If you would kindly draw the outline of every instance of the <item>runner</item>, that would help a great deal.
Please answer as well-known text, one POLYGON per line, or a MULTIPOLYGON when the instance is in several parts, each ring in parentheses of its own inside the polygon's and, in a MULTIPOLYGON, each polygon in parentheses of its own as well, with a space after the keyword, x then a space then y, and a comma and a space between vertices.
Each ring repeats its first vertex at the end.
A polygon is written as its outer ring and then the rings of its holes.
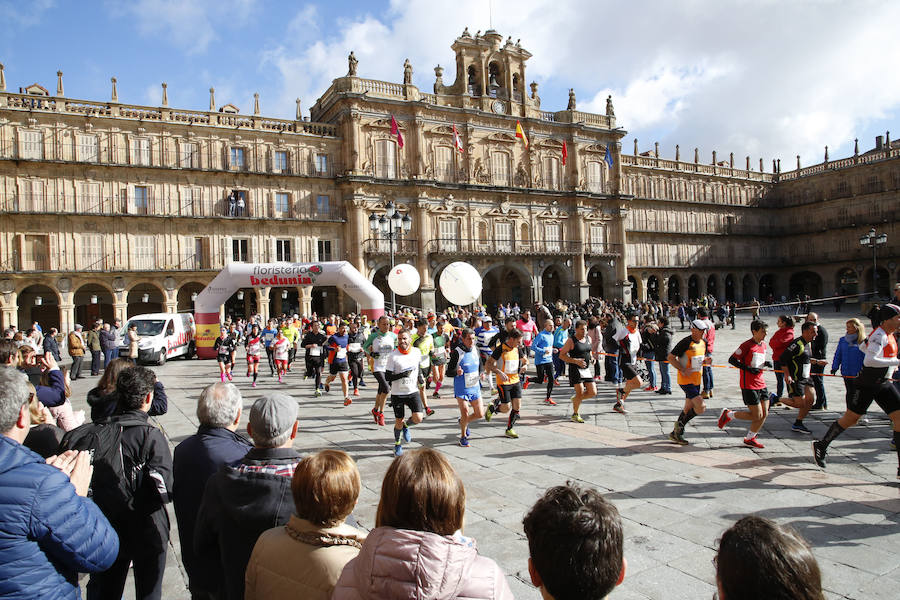
POLYGON ((411 345, 411 339, 410 332, 406 329, 402 329, 397 336, 398 347, 385 357, 384 379, 390 383, 391 405, 394 411, 395 420, 394 429, 394 455, 399 456, 403 454, 402 441, 410 442, 412 438, 409 429, 413 425, 422 422, 424 408, 421 403, 417 385, 419 366, 422 356, 419 350, 411 345), (409 407, 411 414, 408 420, 404 421, 405 413, 405 407, 409 407))
POLYGON ((559 357, 559 352, 569 337, 569 329, 571 326, 571 322, 569 318, 556 317, 554 321, 553 346, 553 359, 554 371, 553 375, 554 385, 559 385, 558 378, 564 371, 566 366, 559 357))
POLYGON ((893 304, 885 304, 881 309, 879 314, 880 326, 869 336, 865 346, 865 356, 862 369, 856 382, 856 389, 843 416, 832 424, 825 436, 821 440, 813 442, 813 453, 815 462, 822 468, 826 468, 826 455, 828 446, 843 432, 857 423, 860 418, 865 415, 874 400, 889 417, 893 424, 893 442, 898 455, 897 479, 900 479, 900 420, 900 393, 888 378, 898 365, 898 342, 894 335, 900 328, 900 306, 893 304))
POLYGON ((772 366, 765 359, 766 347, 765 340, 768 324, 759 320, 755 320, 750 323, 752 337, 741 344, 730 357, 728 363, 740 369, 739 383, 742 393, 742 398, 747 410, 741 411, 733 411, 727 408, 723 409, 718 420, 718 428, 723 429, 733 419, 751 421, 749 431, 742 441, 745 445, 760 449, 765 447, 758 440, 757 435, 765 422, 768 412, 768 391, 765 384, 762 370, 764 366, 772 366))
POLYGON ((425 389, 427 381, 431 374, 431 353, 433 349, 433 335, 427 332, 428 324, 426 320, 420 319, 415 322, 417 331, 412 336, 411 341, 412 345, 418 349, 422 357, 419 365, 418 382, 418 387, 421 398, 421 402, 427 416, 432 415, 435 410, 428 408, 425 389))
POLYGON ((627 317, 626 326, 618 328, 613 337, 617 343, 619 352, 618 363, 622 373, 622 377, 625 381, 624 389, 616 387, 616 403, 612 409, 621 414, 627 414, 625 407, 625 402, 629 394, 636 389, 640 389, 642 382, 637 372, 636 363, 638 352, 641 345, 641 335, 638 329, 638 317, 634 313, 627 317))
POLYGON ((247 376, 250 377, 252 372, 252 387, 256 387, 260 357, 263 349, 263 345, 258 325, 254 324, 245 342, 247 366, 247 376))
POLYGON ((325 335, 319 330, 319 322, 314 320, 310 325, 310 329, 302 339, 299 345, 307 350, 305 358, 306 362, 307 370, 314 378, 315 389, 314 396, 321 397, 321 377, 323 365, 323 347, 327 339, 325 335))
POLYGON ((349 326, 347 350, 347 356, 353 389, 353 396, 358 397, 359 393, 358 387, 360 386, 363 370, 363 360, 364 354, 362 348, 366 338, 361 330, 360 332, 358 323, 355 319, 349 326))
POLYGON ((267 324, 267 326, 262 332, 262 339, 264 344, 268 362, 270 369, 270 376, 274 376, 276 371, 274 361, 273 349, 272 345, 277 335, 277 327, 274 319, 270 319, 267 324))
MULTIPOLYGON (((439 392, 443 384, 445 373, 445 367, 447 363, 447 352, 453 333, 446 333, 446 326, 443 331, 439 330, 432 335, 433 343, 430 355, 431 371, 431 377, 435 387, 433 394, 433 398, 439 398, 439 392)), ((426 402, 426 411, 429 416, 434 412, 428 408, 426 402)))
POLYGON ((451 351, 448 366, 449 372, 454 373, 454 392, 461 414, 459 422, 461 435, 459 439, 460 446, 468 448, 470 433, 469 423, 484 417, 484 410, 481 397, 479 370, 480 365, 479 352, 475 346, 475 335, 473 330, 469 328, 464 328, 461 333, 460 341, 451 351), (472 414, 468 413, 471 406, 472 414))
POLYGON ((341 386, 344 399, 344 406, 349 406, 352 402, 349 394, 348 381, 350 368, 348 358, 348 343, 349 337, 347 331, 347 325, 342 322, 337 326, 337 331, 328 338, 326 342, 326 348, 328 353, 329 375, 324 385, 326 393, 330 391, 330 385, 336 376, 340 378, 341 386))
POLYGON ((510 412, 505 435, 511 438, 518 438, 518 434, 514 431, 514 426, 520 415, 522 388, 520 382, 520 372, 527 363, 527 358, 520 355, 519 348, 522 332, 514 328, 507 332, 507 339, 496 347, 486 364, 486 370, 494 372, 497 376, 498 398, 487 408, 485 419, 489 422, 496 412, 510 412))
POLYGON ((220 372, 220 378, 222 382, 226 381, 226 376, 229 382, 233 379, 231 373, 233 365, 232 361, 234 340, 230 335, 227 328, 223 327, 220 330, 220 336, 214 341, 214 347, 220 372))
MULTIPOLYGON (((286 368, 289 371, 296 355, 295 345, 298 337, 297 331, 289 320, 284 320, 281 324, 280 329, 289 345, 286 368)), ((304 380, 310 375, 307 371, 304 376, 304 380)))
POLYGON ((495 337, 499 334, 499 330, 493 326, 491 315, 485 315, 482 319, 482 325, 475 329, 476 343, 479 352, 480 366, 480 370, 482 378, 487 380, 487 390, 493 389, 492 373, 484 368, 487 360, 493 352, 493 342, 495 337))
POLYGON ((569 382, 575 389, 575 394, 571 397, 573 408, 572 421, 578 423, 585 423, 580 414, 580 406, 583 401, 596 396, 596 388, 594 380, 592 360, 592 343, 587 334, 587 322, 583 320, 578 320, 575 325, 575 335, 568 339, 560 351, 560 359, 569 365, 569 382))
POLYGON ((546 396, 544 402, 546 405, 555 405, 557 404, 551 397, 555 381, 553 364, 554 362, 554 336, 553 332, 554 328, 554 322, 550 319, 546 319, 544 323, 544 330, 539 333, 532 343, 532 347, 537 375, 530 382, 541 384, 546 380, 547 384, 546 396))
MULTIPOLYGON (((698 311, 698 317, 708 325, 704 336, 707 346, 707 354, 711 356, 714 351, 715 346, 716 328, 710 317, 709 309, 701 308, 698 311)), ((703 387, 701 392, 705 400, 713 397, 714 380, 712 367, 708 366, 704 366, 702 376, 703 387)))
POLYGON ((683 408, 668 439, 677 444, 684 445, 690 444, 683 436, 684 430, 687 423, 696 416, 703 413, 706 408, 700 387, 702 383, 702 367, 711 363, 711 358, 706 355, 706 343, 704 339, 704 332, 707 326, 705 321, 697 319, 690 323, 691 334, 682 339, 672 350, 667 359, 670 365, 677 370, 677 382, 685 394, 685 400, 683 408))
POLYGON ((285 376, 288 366, 290 350, 292 345, 285 336, 284 329, 279 329, 275 339, 272 344, 273 350, 273 354, 279 383, 284 383, 283 378, 285 376))
POLYGON ((375 400, 375 405, 371 412, 377 425, 384 426, 385 422, 383 410, 390 388, 385 377, 385 371, 389 354, 393 351, 398 338, 390 329, 389 319, 385 316, 380 316, 377 322, 377 327, 370 333, 363 346, 364 351, 372 360, 372 369, 374 377, 378 383, 378 388, 375 400))
POLYGON ((780 361, 783 366, 785 382, 789 397, 781 400, 782 404, 798 409, 798 415, 791 429, 796 432, 810 434, 811 432, 802 422, 812 407, 815 400, 812 381, 810 377, 811 369, 811 343, 817 335, 817 324, 807 321, 802 324, 800 337, 794 339, 781 354, 780 361))
POLYGON ((522 332, 522 337, 523 353, 526 357, 531 355, 531 346, 533 338, 537 335, 538 331, 537 326, 531 318, 531 311, 527 309, 521 313, 521 318, 515 322, 515 328, 522 332))

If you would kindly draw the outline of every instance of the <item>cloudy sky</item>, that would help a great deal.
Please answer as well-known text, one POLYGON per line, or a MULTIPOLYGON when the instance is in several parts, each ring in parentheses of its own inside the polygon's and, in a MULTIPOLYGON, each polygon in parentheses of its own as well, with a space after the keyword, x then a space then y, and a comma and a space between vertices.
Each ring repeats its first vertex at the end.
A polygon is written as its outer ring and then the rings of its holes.
POLYGON ((400 81, 405 57, 414 64, 414 84, 431 92, 435 65, 453 66, 452 42, 467 25, 472 33, 492 27, 529 50, 528 81, 538 81, 544 110, 565 109, 569 87, 576 89, 579 110, 603 112, 607 94, 613 95, 618 121, 629 132, 623 148, 630 153, 636 136, 643 152, 660 141, 662 155, 671 158, 678 143, 685 159, 699 146, 701 159, 709 163, 713 149, 721 158, 734 151, 737 165, 749 154, 755 166, 764 157, 768 171, 772 158, 781 158, 784 171, 794 166, 799 153, 804 166, 822 161, 825 144, 833 158, 850 154, 857 136, 863 151, 872 148, 875 136, 895 128, 900 105, 900 48, 895 39, 895 25, 900 22, 900 2, 871 0, 629 0, 394 0, 297 2, 270 0, 134 0, 130 1, 0 0, 0 60, 6 67, 7 90, 37 82, 54 91, 56 70, 64 70, 67 97, 108 100, 111 76, 118 77, 120 102, 159 105, 163 80, 168 83, 170 106, 206 110, 209 86, 215 86, 218 105, 232 102, 248 113, 254 92, 260 92, 263 114, 292 119, 298 95, 305 111, 336 77, 346 73, 348 51, 355 50, 361 77, 400 81))

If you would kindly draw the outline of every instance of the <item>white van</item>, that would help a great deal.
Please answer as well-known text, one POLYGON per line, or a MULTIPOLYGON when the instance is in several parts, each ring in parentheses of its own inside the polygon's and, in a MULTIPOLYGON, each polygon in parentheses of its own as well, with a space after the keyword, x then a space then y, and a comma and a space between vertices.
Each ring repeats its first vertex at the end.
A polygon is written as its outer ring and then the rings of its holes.
POLYGON ((127 331, 133 325, 137 326, 139 357, 130 357, 137 362, 144 362, 162 365, 169 359, 182 356, 188 359, 193 358, 195 351, 195 327, 193 315, 184 313, 175 314, 169 313, 151 313, 131 317, 124 326, 123 337, 123 344, 120 348, 120 355, 125 356, 128 352, 127 331))

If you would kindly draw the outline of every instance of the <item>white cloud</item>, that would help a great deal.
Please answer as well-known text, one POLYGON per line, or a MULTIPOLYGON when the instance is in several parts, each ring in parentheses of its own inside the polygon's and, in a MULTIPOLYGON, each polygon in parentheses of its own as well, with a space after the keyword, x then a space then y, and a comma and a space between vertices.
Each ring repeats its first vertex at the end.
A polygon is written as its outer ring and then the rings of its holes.
MULTIPOLYGON (((900 52, 885 33, 885 24, 900 21, 900 4, 872 0, 803 2, 692 0, 676 3, 598 1, 494 0, 492 25, 505 37, 510 35, 532 53, 527 81, 538 80, 545 111, 565 108, 568 87, 576 88, 580 109, 604 113, 606 96, 612 93, 619 124, 630 132, 625 147, 630 150, 632 136, 638 137, 644 150, 658 140, 665 156, 673 156, 675 144, 681 144, 683 158, 699 146, 701 160, 709 161, 714 149, 721 158, 734 151, 738 165, 749 154, 756 166, 761 155, 769 166, 773 156, 792 166, 798 153, 804 165, 819 161, 827 143, 833 157, 852 151, 852 138, 896 113, 900 99, 900 78, 892 77, 900 52)), ((388 10, 375 16, 366 13, 324 24, 321 12, 305 5, 290 23, 295 34, 265 52, 262 66, 274 66, 282 80, 276 94, 279 113, 292 113, 295 96, 302 95, 306 109, 347 68, 346 55, 352 48, 359 60, 359 76, 399 82, 404 58, 409 57, 415 69, 413 80, 423 90, 430 91, 435 63, 445 66, 445 84, 453 83, 453 53, 448 47, 467 25, 473 34, 488 27, 488 4, 481 0, 462 0, 440 3, 424 0, 392 0, 388 10)))

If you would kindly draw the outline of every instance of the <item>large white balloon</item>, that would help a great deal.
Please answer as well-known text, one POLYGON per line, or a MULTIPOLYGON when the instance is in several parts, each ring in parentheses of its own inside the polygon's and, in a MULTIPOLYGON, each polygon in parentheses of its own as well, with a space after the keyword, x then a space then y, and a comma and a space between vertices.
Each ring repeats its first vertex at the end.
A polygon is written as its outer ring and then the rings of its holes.
POLYGON ((447 266, 443 271, 440 277, 439 286, 442 293, 452 304, 463 306, 475 302, 482 292, 482 278, 476 269, 468 263, 460 262, 454 262, 447 266))
POLYGON ((397 264, 391 271, 388 277, 388 284, 392 291, 400 296, 407 296, 413 294, 419 289, 420 283, 420 276, 417 270, 411 264, 397 264))

